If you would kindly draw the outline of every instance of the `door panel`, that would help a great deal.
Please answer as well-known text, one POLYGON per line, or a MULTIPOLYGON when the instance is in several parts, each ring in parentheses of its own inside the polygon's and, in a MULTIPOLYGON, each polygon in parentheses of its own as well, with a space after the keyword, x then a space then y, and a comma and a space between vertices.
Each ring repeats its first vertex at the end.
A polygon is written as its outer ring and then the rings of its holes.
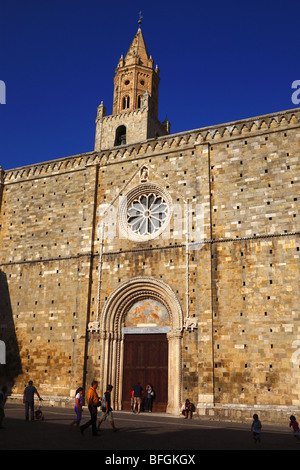
POLYGON ((143 388, 145 397, 145 388, 148 383, 152 385, 155 391, 155 399, 153 402, 153 411, 166 411, 168 396, 168 342, 165 334, 153 334, 147 335, 142 334, 138 335, 125 335, 124 350, 123 385, 122 398, 122 409, 130 410, 130 389, 139 381, 143 388))

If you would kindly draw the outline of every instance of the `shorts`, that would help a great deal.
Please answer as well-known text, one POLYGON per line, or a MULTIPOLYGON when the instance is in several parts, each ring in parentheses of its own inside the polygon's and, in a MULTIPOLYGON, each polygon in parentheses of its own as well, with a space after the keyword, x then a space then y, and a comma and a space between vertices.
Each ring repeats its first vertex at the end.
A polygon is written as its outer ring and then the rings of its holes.
POLYGON ((113 415, 112 411, 109 411, 107 415, 105 411, 101 410, 99 420, 104 421, 105 421, 108 417, 110 421, 113 421, 113 415))
POLYGON ((134 403, 137 404, 141 404, 141 397, 134 397, 134 403))

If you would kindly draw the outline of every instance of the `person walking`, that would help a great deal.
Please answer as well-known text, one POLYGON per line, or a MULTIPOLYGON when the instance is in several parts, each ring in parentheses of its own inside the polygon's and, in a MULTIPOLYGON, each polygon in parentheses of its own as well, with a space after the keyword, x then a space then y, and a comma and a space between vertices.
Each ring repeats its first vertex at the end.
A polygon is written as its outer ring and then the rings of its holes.
POLYGON ((76 418, 69 426, 70 430, 74 424, 75 426, 76 424, 78 430, 81 420, 82 416, 82 411, 83 399, 82 394, 83 396, 83 389, 84 388, 80 387, 76 390, 75 397, 75 401, 74 410, 76 414, 76 418))
POLYGON ((96 424, 97 424, 97 407, 100 406, 100 402, 99 397, 96 391, 99 382, 94 380, 92 383, 87 396, 88 407, 90 414, 91 417, 89 421, 83 425, 80 426, 80 429, 82 436, 84 432, 89 426, 92 426, 92 432, 93 436, 98 436, 96 424))
POLYGON ((262 425, 257 414, 254 414, 253 417, 253 421, 251 427, 252 434, 253 438, 255 444, 261 444, 261 433, 262 425))
POLYGON ((30 380, 27 387, 24 388, 23 402, 25 405, 25 418, 27 422, 29 419, 29 408, 31 412, 31 421, 35 420, 34 419, 34 395, 36 394, 41 402, 42 400, 36 388, 33 384, 33 380, 30 380))
POLYGON ((300 430, 299 425, 297 421, 295 416, 293 415, 290 416, 290 420, 289 427, 291 427, 293 430, 293 434, 295 438, 299 443, 300 439, 300 430))
POLYGON ((119 429, 115 427, 114 421, 111 404, 111 392, 113 388, 113 386, 109 384, 110 385, 107 385, 106 391, 103 396, 102 399, 102 408, 98 424, 98 430, 103 422, 108 418, 113 429, 113 433, 119 431, 119 429))

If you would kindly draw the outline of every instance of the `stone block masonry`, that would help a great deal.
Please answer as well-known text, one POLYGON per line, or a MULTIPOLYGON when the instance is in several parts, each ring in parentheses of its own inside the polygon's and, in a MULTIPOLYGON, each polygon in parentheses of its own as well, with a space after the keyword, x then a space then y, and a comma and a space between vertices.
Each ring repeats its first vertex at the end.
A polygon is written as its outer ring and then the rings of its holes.
MULTIPOLYGON (((73 403, 74 390, 83 384, 87 388, 94 378, 105 381, 108 377, 114 380, 114 406, 118 409, 122 404, 122 317, 117 324, 117 317, 127 300, 119 294, 134 280, 149 280, 149 291, 170 306, 170 322, 177 325, 168 338, 175 373, 168 377, 177 395, 169 395, 171 412, 179 412, 180 402, 187 398, 194 402, 200 415, 234 419, 251 418, 253 409, 262 410, 265 419, 284 419, 300 407, 299 344, 300 216, 299 212, 300 110, 296 109, 231 123, 169 135, 26 167, 0 172, 0 253, 1 285, 0 320, 3 337, 14 336, 8 353, 14 357, 13 374, 2 375, 13 385, 13 395, 20 396, 29 378, 35 382, 42 395, 55 402, 73 403), (141 241, 120 236, 120 200, 142 186, 157 188, 166 196, 171 210, 168 225, 158 236, 141 241), (121 299, 115 314, 116 322, 109 331, 102 329, 101 320, 108 306, 113 306, 116 292, 121 299), (103 222, 110 228, 109 236, 100 236, 103 222), (188 231, 184 222, 187 209, 189 217, 188 231), (142 180, 142 168, 148 176, 142 180)), ((101 392, 106 383, 100 383, 101 392)))
MULTIPOLYGON (((1 215, 1 268, 7 280, 12 319, 18 343, 18 354, 21 359, 22 371, 15 383, 15 393, 22 393, 24 385, 31 378, 40 385, 41 394, 70 396, 70 391, 76 388, 77 381, 81 381, 84 367, 86 326, 86 318, 89 302, 91 251, 93 232, 93 205, 97 167, 92 167, 89 171, 75 170, 72 175, 68 172, 26 179, 19 183, 14 183, 5 187, 1 215)), ((0 311, 4 322, 7 312, 0 311)))

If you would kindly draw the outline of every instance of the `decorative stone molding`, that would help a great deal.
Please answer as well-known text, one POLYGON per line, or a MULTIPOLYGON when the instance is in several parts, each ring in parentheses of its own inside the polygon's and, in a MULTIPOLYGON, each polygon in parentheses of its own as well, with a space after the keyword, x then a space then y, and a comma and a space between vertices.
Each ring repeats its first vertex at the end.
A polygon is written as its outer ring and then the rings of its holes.
POLYGON ((143 165, 140 169, 140 182, 142 183, 146 183, 148 180, 149 174, 149 170, 147 166, 148 165, 143 165))
POLYGON ((91 332, 97 332, 97 334, 100 330, 100 322, 95 321, 93 322, 89 322, 88 327, 88 331, 91 332))
POLYGON ((53 174, 82 170, 91 165, 98 164, 105 165, 125 160, 130 160, 145 156, 149 157, 163 152, 180 150, 185 147, 189 147, 206 143, 214 143, 254 135, 252 136, 300 126, 300 108, 296 108, 289 110, 279 112, 227 123, 164 136, 156 138, 149 139, 145 141, 105 150, 99 152, 95 151, 29 166, 9 170, 5 171, 5 184, 22 180, 33 179, 53 174))
POLYGON ((167 309, 170 319, 170 324, 171 330, 177 330, 182 331, 183 325, 183 317, 180 304, 176 296, 170 287, 162 281, 149 277, 138 277, 129 280, 119 286, 109 297, 106 301, 101 313, 100 319, 101 331, 121 331, 122 323, 127 312, 133 303, 148 297, 160 301, 167 309))
MULTIPOLYGON (((172 200, 169 194, 161 187, 155 184, 145 182, 126 193, 120 205, 119 214, 121 235, 133 241, 143 241, 150 240, 159 236, 167 226, 170 220, 172 213, 172 200)), ((141 171, 144 173, 149 170, 144 166, 141 171)))
POLYGON ((193 330, 198 328, 198 323, 196 318, 193 318, 189 317, 184 319, 184 328, 185 330, 189 330, 193 331, 193 330))
POLYGON ((181 346, 183 326, 183 317, 180 304, 176 296, 170 287, 163 282, 153 278, 143 277, 137 277, 126 282, 116 289, 108 298, 102 310, 100 318, 100 356, 101 354, 100 379, 101 383, 111 383, 114 387, 113 403, 116 410, 120 410, 122 406, 122 387, 123 365, 124 343, 124 334, 122 334, 126 314, 132 305, 139 300, 146 298, 152 298, 157 300, 165 306, 169 315, 170 327, 170 331, 167 335, 169 346, 169 366, 168 389, 168 408, 166 412, 177 413, 181 402, 181 346))

